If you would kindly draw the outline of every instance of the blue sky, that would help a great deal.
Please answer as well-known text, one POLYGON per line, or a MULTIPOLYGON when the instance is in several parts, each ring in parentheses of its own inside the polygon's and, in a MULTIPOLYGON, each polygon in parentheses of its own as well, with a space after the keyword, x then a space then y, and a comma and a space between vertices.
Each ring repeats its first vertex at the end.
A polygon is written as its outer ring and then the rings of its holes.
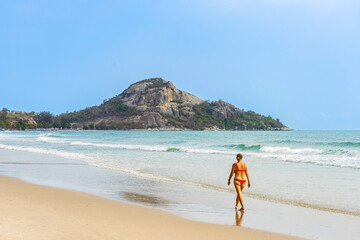
POLYGON ((360 129, 360 2, 353 0, 186 0, 160 1, 7 1, 1 0, 0 5, 0 108, 5 107, 12 110, 37 111, 47 110, 57 114, 99 104, 104 100, 120 93, 132 83, 149 77, 161 77, 172 82, 180 89, 191 93, 205 100, 225 100, 243 109, 278 118, 285 124, 296 129, 360 129))

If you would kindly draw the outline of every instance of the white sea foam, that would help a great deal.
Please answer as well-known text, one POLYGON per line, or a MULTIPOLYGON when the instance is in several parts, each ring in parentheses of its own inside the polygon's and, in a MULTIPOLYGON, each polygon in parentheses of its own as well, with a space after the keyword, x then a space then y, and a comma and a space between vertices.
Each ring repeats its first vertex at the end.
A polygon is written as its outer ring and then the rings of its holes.
POLYGON ((212 149, 198 148, 197 148, 179 147, 179 150, 183 152, 193 153, 210 154, 219 154, 230 155, 235 154, 238 152, 230 151, 225 151, 212 149))
POLYGON ((47 133, 43 133, 38 136, 42 136, 40 137, 48 136, 53 136, 57 134, 54 132, 45 132, 47 133))
POLYGON ((323 153, 323 150, 311 148, 300 148, 282 147, 276 147, 262 146, 259 151, 272 153, 291 154, 319 154, 323 153))
POLYGON ((47 132, 39 135, 36 139, 36 141, 51 143, 67 143, 66 140, 67 139, 61 138, 61 136, 55 132, 47 132))
POLYGON ((81 160, 85 161, 90 159, 87 155, 78 153, 69 152, 56 150, 52 149, 38 148, 22 146, 16 146, 10 145, 0 144, 0 148, 11 150, 23 151, 35 153, 46 154, 50 154, 66 158, 76 160, 81 160))
MULTIPOLYGON (((287 162, 312 163, 318 165, 322 165, 342 167, 347 167, 360 168, 360 156, 355 150, 347 155, 340 158, 336 154, 328 155, 324 155, 324 150, 313 148, 302 148, 280 147, 261 146, 260 151, 245 151, 244 155, 252 156, 258 158, 272 158, 287 162)), ((210 154, 233 155, 238 152, 227 150, 220 150, 209 148, 194 148, 181 146, 177 146, 147 145, 129 145, 125 144, 97 143, 74 141, 69 144, 83 146, 92 146, 102 148, 108 148, 121 149, 150 151, 165 152, 169 149, 177 149, 177 152, 183 152, 199 154, 210 154)))
POLYGON ((3 140, 8 140, 6 139, 13 140, 11 139, 18 140, 23 140, 25 138, 29 138, 29 135, 21 134, 15 134, 17 135, 11 134, 14 132, 8 132, 4 131, 6 132, 0 132, 0 139, 3 140))
POLYGON ((360 168, 360 157, 358 154, 352 155, 350 154, 346 156, 342 155, 340 156, 336 155, 332 155, 316 154, 316 152, 312 154, 308 152, 305 154, 299 150, 300 154, 296 152, 291 153, 287 152, 288 153, 274 152, 249 152, 244 155, 251 156, 255 158, 268 159, 275 159, 286 162, 301 163, 307 163, 326 166, 343 167, 360 168))
POLYGON ((207 149, 183 147, 164 146, 158 145, 139 145, 117 144, 110 144, 94 143, 86 142, 74 141, 74 142, 69 143, 73 145, 88 146, 92 146, 106 148, 115 148, 122 149, 137 150, 152 151, 165 152, 169 150, 167 149, 177 149, 182 152, 196 153, 209 154, 232 154, 236 153, 232 151, 224 151, 211 149, 207 149))
POLYGON ((38 141, 50 143, 66 143, 65 139, 54 138, 45 136, 41 136, 37 138, 36 141, 38 141))
POLYGON ((154 151, 158 151, 163 152, 167 150, 168 149, 164 146, 148 145, 135 145, 117 144, 109 144, 97 143, 83 142, 76 141, 69 143, 73 145, 88 146, 92 146, 106 148, 128 149, 131 150, 139 150, 154 151))
MULTIPOLYGON (((284 162, 303 163, 309 163, 319 165, 333 166, 340 167, 360 168, 360 152, 356 149, 324 148, 320 149, 311 147, 299 147, 262 145, 259 149, 248 149, 241 151, 245 156, 250 156, 263 159, 268 158, 277 159, 284 162)), ((36 136, 32 135, 8 134, 0 134, 0 138, 4 144, 7 139, 27 141, 32 137, 36 137, 36 141, 55 144, 67 144, 81 146, 89 146, 99 148, 108 148, 130 150, 161 152, 172 152, 175 154, 184 152, 198 154, 208 154, 233 155, 237 153, 233 148, 229 149, 221 147, 211 147, 204 145, 198 147, 194 147, 174 144, 173 146, 156 144, 152 145, 123 144, 111 143, 103 143, 87 142, 79 140, 75 141, 70 141, 69 139, 63 138, 63 135, 55 132, 46 132, 36 136)), ((45 150, 48 152, 53 150, 45 150)))

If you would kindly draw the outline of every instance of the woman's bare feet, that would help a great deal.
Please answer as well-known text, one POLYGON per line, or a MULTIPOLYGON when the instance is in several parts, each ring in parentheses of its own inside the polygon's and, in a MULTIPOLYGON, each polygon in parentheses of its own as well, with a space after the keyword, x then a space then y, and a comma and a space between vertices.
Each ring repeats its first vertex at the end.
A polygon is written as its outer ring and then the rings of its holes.
POLYGON ((241 207, 239 211, 243 212, 245 210, 242 206, 242 209, 241 207))

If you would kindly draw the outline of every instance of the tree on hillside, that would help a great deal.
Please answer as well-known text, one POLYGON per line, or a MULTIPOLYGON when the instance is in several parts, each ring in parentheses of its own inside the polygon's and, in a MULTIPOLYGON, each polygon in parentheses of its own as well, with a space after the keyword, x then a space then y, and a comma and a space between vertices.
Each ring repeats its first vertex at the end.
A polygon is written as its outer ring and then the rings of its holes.
POLYGON ((0 110, 0 121, 5 121, 7 118, 9 110, 7 108, 3 108, 1 112, 0 110))
POLYGON ((45 111, 43 111, 39 113, 34 116, 34 120, 39 123, 50 123, 52 125, 54 122, 54 118, 53 114, 49 113, 51 112, 45 111))
POLYGON ((68 114, 62 114, 58 116, 55 119, 54 123, 54 127, 59 128, 63 128, 63 129, 67 128, 71 128, 71 126, 70 121, 67 115, 68 114))

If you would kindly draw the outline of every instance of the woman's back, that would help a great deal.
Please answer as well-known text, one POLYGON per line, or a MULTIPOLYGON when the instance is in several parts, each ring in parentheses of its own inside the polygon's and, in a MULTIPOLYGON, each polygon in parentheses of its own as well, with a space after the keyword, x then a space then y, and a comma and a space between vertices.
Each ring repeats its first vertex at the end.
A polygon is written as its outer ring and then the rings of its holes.
POLYGON ((234 163, 235 167, 234 173, 235 171, 235 179, 242 179, 242 180, 246 179, 245 170, 246 172, 246 164, 241 162, 237 162, 239 163, 234 163))

